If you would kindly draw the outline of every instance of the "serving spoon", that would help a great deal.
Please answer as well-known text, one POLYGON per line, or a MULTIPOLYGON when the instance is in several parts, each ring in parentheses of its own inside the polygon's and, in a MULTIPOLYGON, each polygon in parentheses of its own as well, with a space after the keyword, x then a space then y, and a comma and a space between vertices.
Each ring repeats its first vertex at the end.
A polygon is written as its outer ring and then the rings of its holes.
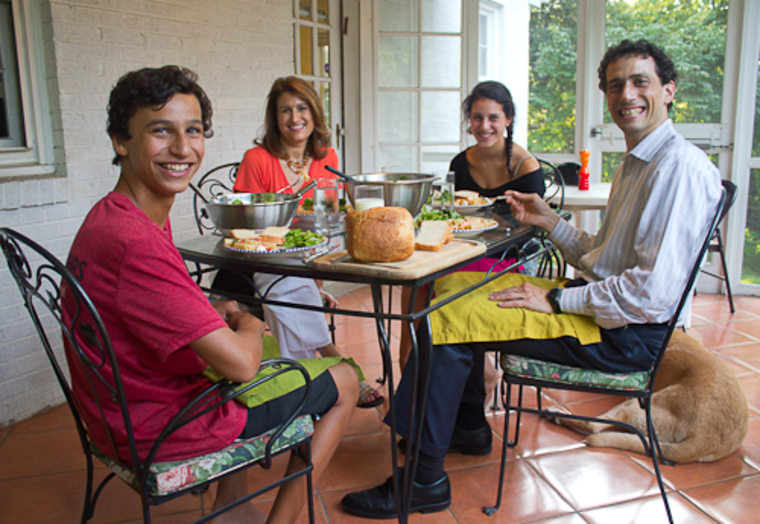
POLYGON ((347 181, 354 183, 359 183, 360 181, 330 166, 325 166, 326 169, 331 172, 337 175, 347 181))

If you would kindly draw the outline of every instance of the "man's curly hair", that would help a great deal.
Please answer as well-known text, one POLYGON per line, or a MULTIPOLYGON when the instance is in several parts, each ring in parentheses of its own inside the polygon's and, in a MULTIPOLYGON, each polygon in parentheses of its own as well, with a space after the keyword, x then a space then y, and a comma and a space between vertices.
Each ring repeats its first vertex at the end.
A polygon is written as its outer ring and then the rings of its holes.
MULTIPOLYGON (((640 39, 636 41, 625 39, 615 46, 609 48, 605 54, 598 68, 599 86, 600 90, 606 93, 607 89, 607 85, 606 72, 609 64, 620 58, 632 56, 651 57, 655 63, 655 70, 663 86, 672 81, 675 83, 678 75, 672 61, 661 48, 644 39, 640 39)), ((668 104, 668 111, 672 106, 672 102, 668 104)))
MULTIPOLYGON (((177 93, 194 95, 200 102, 204 135, 207 139, 213 135, 212 122, 212 105, 206 94, 197 82, 197 74, 191 70, 177 65, 169 65, 158 68, 145 68, 127 73, 120 78, 109 96, 107 131, 110 136, 125 139, 131 139, 128 126, 129 119, 142 107, 161 108, 177 93)), ((121 158, 117 153, 112 161, 113 165, 119 165, 121 158)))

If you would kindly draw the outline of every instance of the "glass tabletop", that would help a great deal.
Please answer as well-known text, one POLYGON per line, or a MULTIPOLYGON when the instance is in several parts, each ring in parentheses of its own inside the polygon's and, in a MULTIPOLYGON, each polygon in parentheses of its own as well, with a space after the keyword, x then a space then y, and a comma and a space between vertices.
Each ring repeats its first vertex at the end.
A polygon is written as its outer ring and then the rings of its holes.
MULTIPOLYGON (((277 254, 278 255, 244 252, 239 252, 223 248, 223 236, 211 234, 178 241, 176 245, 183 258, 188 261, 236 271, 259 272, 366 283, 381 280, 384 284, 409 283, 403 279, 396 280, 387 277, 379 278, 342 272, 319 270, 313 267, 310 262, 315 254, 311 250, 297 253, 277 254)), ((438 275, 457 268, 483 256, 498 256, 507 248, 520 244, 536 234, 533 227, 520 225, 511 217, 489 212, 479 215, 495 219, 498 224, 494 229, 473 233, 459 233, 455 237, 482 242, 486 247, 485 253, 441 271, 420 277, 426 281, 433 280, 438 275)), ((342 237, 330 238, 329 246, 334 250, 342 250, 342 237)))

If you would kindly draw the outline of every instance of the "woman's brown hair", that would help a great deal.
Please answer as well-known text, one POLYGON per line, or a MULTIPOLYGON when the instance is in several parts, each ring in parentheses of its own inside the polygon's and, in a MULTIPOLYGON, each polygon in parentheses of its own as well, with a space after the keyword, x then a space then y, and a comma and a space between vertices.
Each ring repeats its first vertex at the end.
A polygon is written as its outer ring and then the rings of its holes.
POLYGON ((325 114, 317 92, 306 80, 293 76, 279 78, 275 80, 267 97, 267 103, 265 119, 265 133, 264 138, 255 142, 262 146, 273 156, 286 159, 286 156, 281 146, 281 136, 277 122, 277 101, 282 94, 287 93, 300 98, 306 102, 312 114, 314 129, 308 141, 306 151, 312 158, 319 159, 324 158, 327 153, 330 142, 330 135, 325 120, 325 114))

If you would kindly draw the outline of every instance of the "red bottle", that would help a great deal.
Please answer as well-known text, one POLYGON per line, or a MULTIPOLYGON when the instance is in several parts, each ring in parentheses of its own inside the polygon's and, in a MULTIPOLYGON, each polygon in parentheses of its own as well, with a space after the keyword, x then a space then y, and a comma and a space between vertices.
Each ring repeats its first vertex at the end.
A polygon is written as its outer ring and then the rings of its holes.
POLYGON ((588 165, 590 153, 589 151, 584 149, 580 151, 581 167, 579 171, 578 190, 589 190, 589 178, 590 174, 588 169, 588 165))

